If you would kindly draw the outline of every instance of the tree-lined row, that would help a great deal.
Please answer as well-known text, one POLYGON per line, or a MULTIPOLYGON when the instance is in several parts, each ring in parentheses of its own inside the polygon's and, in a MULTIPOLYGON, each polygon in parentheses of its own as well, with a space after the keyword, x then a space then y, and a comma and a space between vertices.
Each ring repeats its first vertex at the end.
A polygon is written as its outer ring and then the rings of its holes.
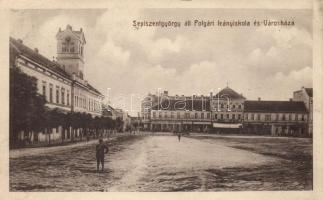
POLYGON ((48 134, 48 142, 50 142, 50 137, 53 129, 60 127, 62 133, 62 140, 66 139, 66 135, 69 139, 73 140, 77 135, 81 137, 92 135, 93 136, 98 136, 107 130, 118 130, 123 126, 123 122, 119 117, 115 120, 108 117, 93 117, 89 114, 83 113, 78 113, 70 112, 66 113, 58 109, 50 109, 45 106, 46 102, 45 98, 37 92, 37 82, 36 78, 29 76, 22 72, 19 68, 11 67, 10 72, 10 145, 15 146, 19 144, 19 134, 23 133, 27 140, 31 138, 37 138, 40 132, 48 134))

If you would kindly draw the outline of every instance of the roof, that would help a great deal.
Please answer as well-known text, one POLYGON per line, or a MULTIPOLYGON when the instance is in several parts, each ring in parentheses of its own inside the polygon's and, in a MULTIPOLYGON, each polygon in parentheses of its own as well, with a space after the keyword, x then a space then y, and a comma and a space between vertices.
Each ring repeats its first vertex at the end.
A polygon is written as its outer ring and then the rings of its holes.
POLYGON ((305 90, 307 94, 309 97, 313 97, 313 88, 305 88, 305 90))
POLYGON ((245 98, 242 94, 238 94, 237 92, 232 89, 228 87, 227 87, 223 89, 215 95, 216 98, 221 97, 219 98, 223 97, 221 98, 226 97, 228 97, 232 99, 241 99, 241 98, 245 99, 245 98))
POLYGON ((91 90, 92 90, 97 93, 101 95, 103 94, 98 91, 98 90, 88 83, 87 82, 87 87, 91 90))
POLYGON ((66 78, 71 79, 70 75, 65 72, 59 64, 48 59, 42 55, 38 53, 34 50, 28 47, 21 42, 11 37, 9 42, 10 44, 10 53, 14 52, 18 54, 21 54, 27 57, 33 61, 42 65, 57 73, 62 76, 66 78))
POLYGON ((69 25, 67 25, 65 30, 61 30, 61 29, 60 27, 56 35, 57 38, 61 33, 68 31, 70 31, 77 39, 82 40, 85 44, 86 42, 83 30, 82 31, 82 27, 78 32, 77 30, 73 30, 72 26, 68 24, 69 25))
POLYGON ((304 103, 303 102, 291 101, 245 101, 244 106, 244 111, 247 112, 263 112, 267 113, 274 112, 307 112, 307 110, 304 103))
POLYGON ((196 111, 209 111, 210 109, 210 101, 206 100, 194 99, 193 101, 190 99, 183 100, 167 99, 169 100, 164 100, 158 105, 153 106, 152 110, 188 110, 192 111, 193 108, 196 111))

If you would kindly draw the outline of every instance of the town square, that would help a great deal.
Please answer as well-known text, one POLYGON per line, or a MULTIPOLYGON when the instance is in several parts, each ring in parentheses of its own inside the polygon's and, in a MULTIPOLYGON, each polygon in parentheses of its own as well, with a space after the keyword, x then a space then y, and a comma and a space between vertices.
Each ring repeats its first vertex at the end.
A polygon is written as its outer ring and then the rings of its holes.
POLYGON ((153 9, 129 10, 84 9, 80 10, 12 10, 12 28, 9 39, 10 100, 9 113, 9 188, 11 192, 209 192, 246 191, 313 191, 313 168, 314 108, 312 70, 312 28, 309 24, 311 12, 307 10, 247 10, 241 13, 233 9, 173 9, 167 9, 157 12, 153 9), (293 16, 293 25, 274 25, 270 27, 247 25, 258 18, 264 20, 276 16, 279 23, 293 16), (195 20, 195 26, 183 27, 178 23, 197 16, 203 21, 195 20), (220 24, 218 28, 203 19, 217 19, 220 24), (168 21, 170 25, 159 25, 168 21), (155 26, 146 24, 153 21, 155 26), (171 21, 167 16, 175 16, 171 21), (114 16, 120 16, 116 22, 114 16), (233 21, 230 16, 237 16, 233 21))

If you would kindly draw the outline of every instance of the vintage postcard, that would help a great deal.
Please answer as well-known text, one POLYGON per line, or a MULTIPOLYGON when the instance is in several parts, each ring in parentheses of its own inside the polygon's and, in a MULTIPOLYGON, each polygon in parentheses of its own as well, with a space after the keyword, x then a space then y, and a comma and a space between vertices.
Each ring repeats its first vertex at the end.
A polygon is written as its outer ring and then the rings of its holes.
POLYGON ((8 107, 3 135, 7 157, 2 158, 5 170, 1 172, 6 186, 6 199, 62 198, 66 194, 65 198, 90 198, 94 194, 99 198, 133 198, 162 199, 166 193, 175 199, 241 199, 319 199, 322 181, 322 149, 322 87, 322 25, 321 21, 322 3, 314 1, 287 2, 255 4, 199 2, 193 1, 176 1, 167 5, 160 3, 98 3, 97 7, 90 2, 74 7, 48 1, 54 5, 23 4, 4 5, 7 35, 3 36, 6 48, 2 53, 8 55, 7 62, 2 66, 8 74, 2 74, 7 81, 7 97, 8 107), (92 192, 82 195, 72 192, 92 192), (54 192, 47 196, 45 192, 54 192))

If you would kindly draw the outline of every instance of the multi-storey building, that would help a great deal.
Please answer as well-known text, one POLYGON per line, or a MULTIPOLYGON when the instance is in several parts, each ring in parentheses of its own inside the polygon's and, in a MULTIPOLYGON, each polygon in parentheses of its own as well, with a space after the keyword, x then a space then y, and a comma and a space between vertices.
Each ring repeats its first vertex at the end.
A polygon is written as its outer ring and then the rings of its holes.
POLYGON ((189 96, 179 96, 177 95, 173 96, 169 96, 167 91, 163 91, 165 92, 155 95, 149 94, 142 102, 142 112, 144 129, 148 130, 157 131, 186 131, 190 130, 195 131, 207 131, 212 123, 210 121, 211 117, 209 96, 195 96, 197 95, 189 96))
POLYGON ((259 99, 258 101, 245 101, 244 118, 244 132, 253 134, 276 135, 284 135, 291 136, 300 135, 304 135, 308 132, 306 131, 308 114, 305 106, 303 102, 287 101, 263 101, 259 99))
POLYGON ((167 92, 155 95, 149 95, 150 98, 145 98, 142 103, 142 112, 144 127, 146 130, 161 131, 188 131, 201 132, 232 133, 242 133, 274 135, 308 135, 308 111, 304 103, 299 101, 262 101, 260 98, 256 101, 247 100, 243 95, 236 92, 227 86, 215 95, 210 92, 210 96, 169 96, 167 92))
MULTIPOLYGON (((22 72, 37 79, 37 84, 38 92, 44 96, 46 100, 46 106, 52 109, 56 108, 63 112, 82 112, 89 113, 93 116, 101 116, 101 103, 104 97, 101 93, 88 83, 84 78, 83 72, 84 66, 84 48, 85 42, 83 30, 75 31, 68 25, 64 31, 60 29, 57 34, 57 61, 51 60, 40 54, 39 49, 32 49, 25 45, 22 40, 18 39, 18 40, 10 37, 9 43, 10 51, 10 67, 15 67, 20 68, 22 72)), ((62 138, 70 138, 70 133, 66 130, 63 132, 62 126, 52 129, 51 140, 59 140, 62 138)), ((32 136, 32 141, 44 141, 49 140, 49 134, 40 133, 36 136, 32 136)), ((30 134, 28 133, 21 133, 20 138, 25 138, 24 134, 30 134)))
POLYGON ((84 50, 85 40, 83 31, 74 31, 71 26, 67 25, 66 30, 59 30, 56 37, 57 39, 57 61, 53 61, 40 54, 38 49, 32 49, 23 44, 23 41, 19 39, 10 38, 10 67, 18 67, 25 73, 36 78, 37 82, 38 92, 44 96, 46 100, 46 105, 50 108, 57 108, 65 112, 73 111, 74 112, 84 112, 89 113, 93 116, 101 116, 101 103, 104 97, 101 93, 88 83, 84 78, 83 72, 84 68, 84 50))
POLYGON ((302 87, 301 90, 295 91, 294 90, 293 97, 293 101, 299 101, 304 102, 305 105, 309 115, 308 118, 307 122, 308 124, 308 131, 311 136, 313 133, 313 88, 308 88, 302 87))
MULTIPOLYGON (((246 99, 242 94, 239 94, 230 88, 228 87, 227 87, 219 91, 214 97, 211 92, 211 101, 212 123, 212 127, 216 130, 214 131, 219 131, 223 132, 227 130, 229 128, 237 129, 242 128, 243 114, 244 107, 244 103, 246 99)), ((231 133, 234 130, 230 129, 231 133)))

